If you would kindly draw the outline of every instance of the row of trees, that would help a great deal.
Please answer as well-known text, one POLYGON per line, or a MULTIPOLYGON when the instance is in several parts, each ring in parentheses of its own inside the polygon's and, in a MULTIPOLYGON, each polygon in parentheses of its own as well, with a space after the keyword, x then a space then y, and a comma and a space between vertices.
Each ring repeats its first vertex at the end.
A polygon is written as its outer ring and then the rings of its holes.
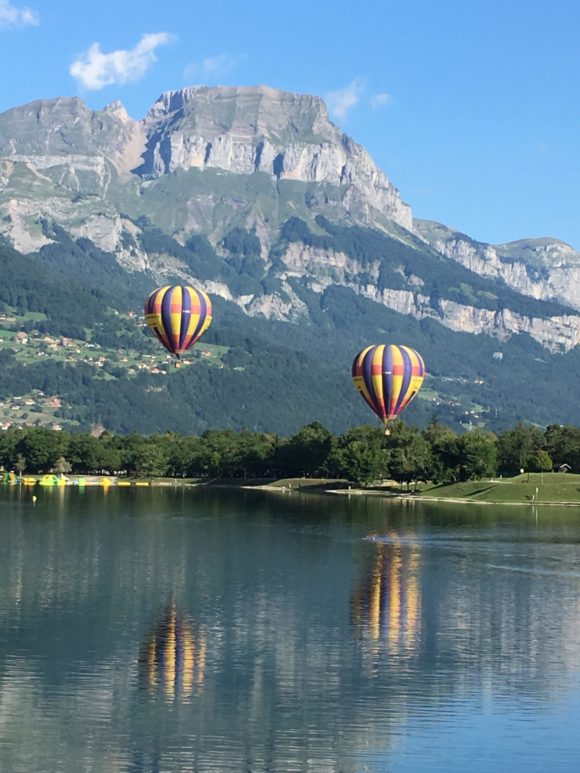
POLYGON ((339 436, 333 435, 318 422, 307 425, 291 438, 249 431, 210 430, 197 437, 169 433, 151 436, 103 434, 99 437, 40 429, 8 430, 0 434, 0 462, 6 470, 25 472, 121 473, 140 476, 202 477, 220 478, 322 476, 343 478, 363 484, 387 478, 403 483, 420 480, 448 482, 481 478, 498 474, 517 474, 520 470, 549 471, 556 465, 567 463, 574 470, 580 470, 580 427, 552 425, 543 432, 538 428, 521 424, 498 435, 478 429, 460 435, 434 419, 423 431, 397 420, 388 437, 379 429, 368 426, 354 428, 339 436))

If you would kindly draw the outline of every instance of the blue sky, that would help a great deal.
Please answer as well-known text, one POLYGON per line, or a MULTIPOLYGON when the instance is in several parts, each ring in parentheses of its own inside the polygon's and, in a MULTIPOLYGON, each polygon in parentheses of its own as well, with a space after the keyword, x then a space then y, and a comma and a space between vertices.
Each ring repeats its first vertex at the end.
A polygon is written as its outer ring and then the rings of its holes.
POLYGON ((0 0, 0 64, 3 74, 0 92, 0 111, 44 96, 79 95, 95 110, 118 98, 133 116, 140 119, 161 92, 196 83, 247 85, 266 84, 283 89, 318 94, 327 98, 334 121, 365 146, 413 208, 415 216, 444 222, 482 241, 499 242, 532 236, 554 236, 580 247, 580 4, 575 0, 361 0, 295 0, 290 4, 267 0, 213 0, 209 4, 188 0, 145 3, 132 0, 101 0, 97 4, 63 0, 0 0))

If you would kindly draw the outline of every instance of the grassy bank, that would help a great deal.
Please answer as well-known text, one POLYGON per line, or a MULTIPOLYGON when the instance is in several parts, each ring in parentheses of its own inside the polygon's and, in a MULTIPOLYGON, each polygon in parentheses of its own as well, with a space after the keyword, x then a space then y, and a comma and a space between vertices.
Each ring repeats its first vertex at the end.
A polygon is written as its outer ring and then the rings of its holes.
POLYGON ((580 504, 580 475, 569 473, 527 473, 510 478, 485 480, 434 486, 425 486, 418 495, 422 498, 455 499, 478 502, 535 504, 576 503, 580 504))

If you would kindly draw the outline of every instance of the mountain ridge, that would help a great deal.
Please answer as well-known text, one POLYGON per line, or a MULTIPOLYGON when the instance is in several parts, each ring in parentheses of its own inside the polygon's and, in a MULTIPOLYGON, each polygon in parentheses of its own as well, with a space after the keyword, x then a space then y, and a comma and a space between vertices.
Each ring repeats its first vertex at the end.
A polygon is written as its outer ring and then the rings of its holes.
MULTIPOLYGON (((568 421, 580 332, 580 298, 573 289, 577 255, 569 245, 552 239, 521 240, 503 245, 487 245, 442 224, 412 218, 412 210, 365 150, 331 122, 322 99, 264 87, 194 87, 163 93, 141 121, 133 120, 118 100, 95 112, 77 98, 43 99, 0 114, 0 233, 15 249, 97 291, 113 313, 135 313, 147 288, 163 283, 194 283, 209 292, 227 323, 248 331, 243 343, 232 345, 236 331, 208 330, 208 342, 229 349, 215 371, 199 370, 198 388, 215 391, 220 378, 267 401, 269 392, 283 390, 278 375, 268 371, 268 360, 291 363, 305 379, 297 393, 324 413, 324 405, 303 384, 325 383, 329 393, 334 383, 343 413, 349 412, 342 367, 364 343, 409 335, 409 341, 452 369, 449 382, 436 362, 428 363, 435 407, 461 425, 466 406, 484 421, 502 422, 493 405, 495 387, 510 421, 522 417, 508 363, 517 363, 531 385, 539 372, 544 380, 527 399, 532 420, 545 421, 549 416, 537 397, 553 393, 550 372, 560 374, 557 414, 568 421), (322 375, 329 362, 316 354, 317 339, 336 349, 337 364, 322 375), (264 344, 264 359, 249 354, 254 332, 264 344), (357 318, 355 329, 349 333, 339 309, 347 320, 357 318), (243 369, 251 366, 263 381, 260 385, 243 369), (464 377, 461 362, 469 349, 464 377), (306 376, 300 357, 313 372, 306 376), (453 350, 448 360, 442 341, 453 350)), ((148 414, 174 422, 173 414, 154 396, 160 384, 132 372, 131 383, 148 414)), ((133 398, 120 382, 122 355, 98 389, 132 405, 133 398)), ((306 406, 284 407, 284 426, 314 418, 306 406)), ((106 413, 112 428, 129 429, 121 416, 101 402, 99 421, 106 413)), ((92 335, 104 336, 114 351, 111 321, 103 316, 92 335)), ((174 394, 193 396, 181 378, 166 380, 174 394)), ((253 423, 260 423, 259 404, 242 394, 253 423)), ((24 384, 17 355, 10 384, 24 384)), ((88 421, 88 410, 80 402, 74 410, 79 421, 88 421)), ((130 335, 133 354, 143 348, 138 336, 130 335)), ((426 407, 420 403, 412 410, 424 420, 426 407)), ((200 415, 189 428, 207 427, 200 415)))

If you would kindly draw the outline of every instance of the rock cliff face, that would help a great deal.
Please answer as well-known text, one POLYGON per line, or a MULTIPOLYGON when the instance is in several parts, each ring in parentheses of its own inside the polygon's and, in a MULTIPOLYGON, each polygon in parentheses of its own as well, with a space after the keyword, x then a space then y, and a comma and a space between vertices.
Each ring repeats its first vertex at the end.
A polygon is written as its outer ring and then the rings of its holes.
POLYGON ((411 209, 400 200, 399 193, 374 163, 366 151, 330 122, 325 104, 319 97, 283 92, 260 85, 256 88, 218 88, 194 87, 163 94, 153 106, 143 123, 147 140, 143 163, 136 171, 145 178, 153 178, 182 169, 218 169, 246 176, 260 171, 277 180, 290 180, 309 183, 327 183, 342 189, 344 206, 371 220, 372 210, 408 229, 412 227, 411 209))
POLYGON ((576 309, 580 309, 580 254, 569 245, 557 239, 539 238, 494 245, 478 242, 441 224, 429 221, 414 220, 414 231, 434 248, 478 274, 503 280, 506 284, 521 293, 539 299, 558 301, 576 309))
POLYGON ((490 335, 504 341, 520 333, 526 333, 552 352, 566 352, 580 344, 580 315, 566 314, 544 318, 522 315, 507 309, 497 311, 471 306, 440 298, 435 307, 431 298, 420 291, 422 281, 420 277, 409 277, 410 283, 416 285, 417 290, 379 289, 376 282, 380 269, 380 261, 365 266, 343 253, 329 252, 293 243, 282 257, 286 270, 284 277, 310 277, 309 287, 316 292, 321 292, 334 284, 349 287, 359 294, 402 314, 410 315, 418 319, 432 318, 437 320, 450 329, 461 332, 490 335))
MULTIPOLYGON (((158 215, 161 224, 185 235, 200 229, 211 234, 216 225, 214 210, 222 208, 217 222, 222 234, 237 216, 267 232, 266 220, 273 229, 278 223, 276 208, 284 218, 286 199, 298 196, 300 208, 328 204, 354 221, 388 227, 391 222, 408 229, 412 228, 412 212, 364 149, 330 122, 324 102, 318 97, 288 93, 268 88, 193 87, 163 94, 141 122, 131 119, 119 101, 93 112, 78 97, 41 100, 0 113, 0 206, 3 198, 30 199, 22 178, 34 180, 34 206, 46 216, 61 220, 58 199, 68 198, 65 224, 75 233, 75 221, 86 220, 86 207, 79 207, 79 196, 95 196, 137 215, 145 213, 142 197, 158 215), (182 200, 172 202, 177 212, 169 223, 156 195, 168 195, 162 178, 191 170, 215 174, 181 181, 171 195, 182 200), (273 205, 280 198, 279 183, 301 183, 302 188, 283 192, 283 202, 273 205), (215 172, 236 176, 228 183, 216 178, 215 172), (265 177, 265 182, 246 183, 247 176, 265 177), (263 197, 268 199, 268 217, 263 217, 263 197)), ((20 226, 14 230, 15 243, 21 250, 42 246, 31 228, 24 228, 31 207, 23 207, 20 226)), ((93 199, 93 209, 101 206, 93 199)))
MULTIPOLYGON (((379 288, 377 280, 381 269, 381 261, 364 264, 344 253, 312 247, 299 243, 291 243, 280 257, 279 265, 270 275, 280 281, 280 291, 276 293, 263 293, 235 294, 225 282, 196 279, 196 283, 207 292, 235 303, 251 316, 264 316, 269 319, 290 321, 307 320, 309 315, 308 307, 295 291, 292 282, 298 280, 313 293, 320 295, 333 286, 348 287, 357 294, 396 312, 419 319, 434 319, 452 331, 488 335, 505 342, 514 335, 527 334, 550 352, 561 354, 569 351, 580 343, 580 315, 565 313, 542 316, 527 315, 505 308, 496 311, 442 298, 434 299, 420 290, 424 282, 420 277, 411 275, 406 278, 412 289, 379 288)), ((163 255, 149 256, 145 267, 159 278, 159 282, 166 282, 176 275, 189 282, 191 277, 187 267, 175 261, 169 264, 163 255)))
MULTIPOLYGON (((436 319, 450 329, 505 338, 518 332, 527 333, 553 352, 567 351, 580 343, 580 319, 569 308, 580 309, 580 256, 570 246, 552 239, 538 239, 493 246, 477 242, 438 223, 412 219, 411 211, 366 151, 331 122, 321 98, 262 87, 195 87, 163 93, 142 121, 130 118, 119 101, 93 112, 78 98, 43 99, 0 114, 0 230, 21 252, 33 252, 52 242, 50 232, 42 224, 57 223, 74 239, 85 238, 114 257, 127 272, 147 272, 158 280, 202 281, 175 252, 143 247, 141 217, 183 246, 193 234, 207 236, 218 255, 227 258, 221 240, 233 230, 246 230, 259 240, 262 272, 251 276, 270 279, 278 290, 235 292, 221 275, 205 281, 205 290, 237 303, 249 314, 290 321, 309 316, 308 306, 296 288, 296 281, 317 294, 336 284, 403 314, 436 319), (447 257, 479 276, 486 276, 536 299, 553 299, 568 307, 530 317, 506 307, 493 312, 462 291, 465 304, 450 296, 450 273, 432 298, 433 278, 447 257), (326 247, 316 215, 344 226, 357 226, 360 239, 366 241, 360 226, 386 232, 420 256, 412 268, 393 252, 370 238, 360 257, 356 246, 326 247), (278 244, 282 226, 291 218, 301 218, 318 239, 278 244), (387 265, 391 284, 386 286, 381 278, 387 265)), ((464 272, 456 285, 470 284, 464 272)))

